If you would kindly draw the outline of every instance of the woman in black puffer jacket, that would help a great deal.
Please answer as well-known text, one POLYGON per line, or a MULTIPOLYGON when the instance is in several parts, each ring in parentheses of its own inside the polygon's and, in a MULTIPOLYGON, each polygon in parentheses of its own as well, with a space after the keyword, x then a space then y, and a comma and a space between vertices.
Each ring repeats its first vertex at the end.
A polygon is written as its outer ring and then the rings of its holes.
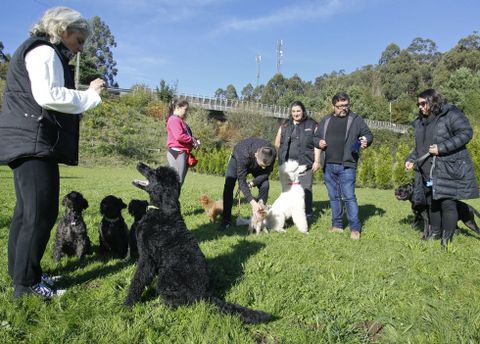
POLYGON ((456 229, 458 214, 456 204, 457 200, 478 198, 479 194, 477 182, 472 162, 466 146, 473 136, 473 131, 467 118, 462 111, 447 102, 441 94, 432 89, 428 89, 418 95, 419 116, 413 123, 415 134, 415 148, 408 158, 405 164, 406 169, 410 170, 415 167, 416 174, 413 200, 416 205, 428 205, 431 228, 431 234, 427 239, 440 239, 443 247, 451 240, 456 229))

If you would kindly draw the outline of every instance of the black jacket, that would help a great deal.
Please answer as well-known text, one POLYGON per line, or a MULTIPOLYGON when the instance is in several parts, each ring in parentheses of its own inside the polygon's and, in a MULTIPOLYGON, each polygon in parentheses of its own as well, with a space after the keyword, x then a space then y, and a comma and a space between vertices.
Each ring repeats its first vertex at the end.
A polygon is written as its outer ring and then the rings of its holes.
POLYGON ((28 39, 16 50, 10 62, 7 75, 2 111, 0 115, 0 164, 9 163, 19 158, 30 157, 43 157, 55 159, 56 161, 70 165, 78 165, 79 115, 66 114, 44 109, 35 101, 31 89, 31 85, 25 63, 25 56, 30 50, 41 45, 49 45, 54 49, 62 62, 64 71, 65 87, 73 89, 74 85, 73 71, 68 64, 68 59, 60 53, 60 46, 51 44, 46 37, 33 37, 28 39))
MULTIPOLYGON (((299 138, 299 151, 300 153, 298 161, 300 165, 307 165, 307 168, 311 168, 314 160, 314 135, 317 128, 317 122, 310 118, 306 118, 297 125, 300 133, 299 138)), ((279 157, 279 165, 283 164, 286 160, 291 141, 291 137, 294 126, 293 122, 290 118, 282 127, 281 132, 280 143, 278 155, 279 157)))
POLYGON ((237 173, 238 185, 249 203, 253 198, 247 183, 246 178, 249 173, 254 176, 253 182, 255 186, 261 185, 264 181, 268 179, 270 174, 273 170, 276 155, 276 151, 272 144, 263 139, 252 137, 239 142, 234 148, 232 156, 237 162, 237 173), (263 147, 267 147, 272 148, 274 156, 272 164, 263 170, 258 164, 257 165, 255 154, 258 149, 263 147))
MULTIPOLYGON (((358 151, 356 152, 352 151, 352 147, 361 136, 365 136, 369 147, 373 141, 373 135, 364 120, 359 116, 353 112, 349 112, 347 120, 346 136, 345 138, 343 158, 343 166, 356 168, 358 163, 359 155, 358 151)), ((315 147, 319 148, 319 139, 325 139, 331 117, 335 114, 332 113, 323 117, 320 122, 317 132, 316 131, 315 147)), ((325 169, 325 151, 321 150, 321 166, 325 169)), ((326 149, 328 149, 328 141, 327 145, 326 149)))
MULTIPOLYGON (((439 155, 432 159, 432 191, 433 199, 443 199, 447 198, 456 200, 478 198, 479 194, 477 182, 472 161, 465 145, 472 139, 473 131, 467 118, 460 110, 451 104, 447 104, 437 116, 435 123, 433 138, 433 143, 437 145, 439 155)), ((414 197, 413 199, 415 204, 425 204, 425 195, 420 172, 417 170, 415 181, 414 197)), ((406 160, 413 162, 421 157, 418 151, 419 143, 416 141, 416 147, 406 160)), ((421 125, 419 117, 412 124, 415 130, 415 136, 416 140, 420 136, 421 125)))

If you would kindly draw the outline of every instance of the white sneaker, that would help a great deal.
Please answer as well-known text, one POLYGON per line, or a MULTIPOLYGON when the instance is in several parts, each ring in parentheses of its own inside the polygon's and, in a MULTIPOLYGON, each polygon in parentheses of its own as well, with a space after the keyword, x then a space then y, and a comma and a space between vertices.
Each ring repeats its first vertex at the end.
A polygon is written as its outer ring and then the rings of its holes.
POLYGON ((67 290, 60 290, 62 289, 57 290, 50 288, 41 282, 31 287, 30 286, 30 290, 31 294, 34 294, 42 298, 47 299, 51 299, 56 296, 62 296, 65 292, 67 290))

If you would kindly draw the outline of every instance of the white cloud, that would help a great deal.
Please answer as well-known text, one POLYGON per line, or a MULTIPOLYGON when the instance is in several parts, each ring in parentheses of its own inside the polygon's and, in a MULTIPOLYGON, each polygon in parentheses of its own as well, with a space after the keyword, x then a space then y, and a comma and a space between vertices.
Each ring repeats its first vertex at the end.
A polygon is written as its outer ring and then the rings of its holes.
POLYGON ((217 31, 219 33, 231 31, 235 31, 248 30, 253 31, 262 29, 268 27, 285 24, 291 22, 301 22, 307 20, 311 20, 335 15, 342 11, 344 11, 348 8, 347 5, 348 0, 325 0, 321 1, 317 0, 310 0, 312 1, 298 3, 292 6, 285 7, 266 15, 248 19, 240 19, 236 18, 223 22, 220 26, 217 31))

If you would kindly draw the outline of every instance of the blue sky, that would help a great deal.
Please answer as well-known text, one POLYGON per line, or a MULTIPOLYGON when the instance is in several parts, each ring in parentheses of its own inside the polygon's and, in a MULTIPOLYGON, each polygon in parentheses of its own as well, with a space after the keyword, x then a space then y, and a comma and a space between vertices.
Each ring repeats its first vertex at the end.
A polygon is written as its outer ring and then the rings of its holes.
POLYGON ((262 55, 260 67, 260 83, 266 84, 276 72, 276 42, 282 39, 284 55, 281 71, 286 78, 297 73, 303 80, 312 81, 321 74, 343 69, 348 72, 369 64, 376 64, 382 52, 389 43, 394 42, 403 49, 416 37, 429 38, 436 42, 441 52, 449 50, 463 37, 480 30, 480 0, 443 1, 439 0, 304 0, 287 1, 275 0, 69 0, 62 1, 44 0, 4 0, 1 5, 0 40, 5 44, 4 52, 12 53, 27 36, 29 29, 47 8, 62 5, 76 9, 87 18, 97 15, 109 26, 117 43, 113 56, 118 64, 119 73, 117 77, 120 87, 127 88, 138 82, 154 88, 162 79, 171 84, 178 82, 178 92, 212 96, 217 88, 233 84, 239 92, 249 81, 255 87, 257 70, 256 55, 262 55))

